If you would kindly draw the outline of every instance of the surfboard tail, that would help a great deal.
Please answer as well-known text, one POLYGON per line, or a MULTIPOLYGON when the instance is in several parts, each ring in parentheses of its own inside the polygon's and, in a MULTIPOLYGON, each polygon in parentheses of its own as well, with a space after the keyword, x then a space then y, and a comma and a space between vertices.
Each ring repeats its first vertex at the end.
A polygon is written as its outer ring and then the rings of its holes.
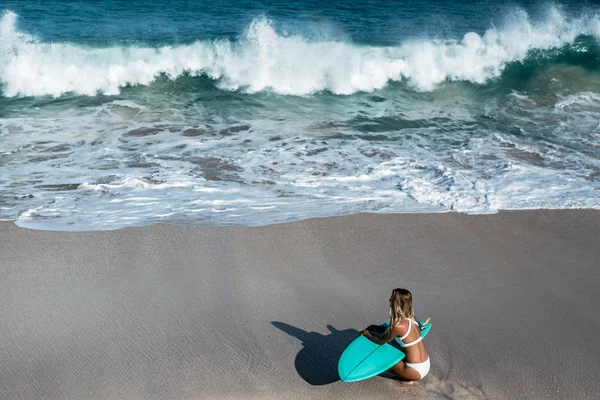
POLYGON ((426 328, 426 326, 430 323, 431 317, 430 317, 424 322, 423 322, 420 329, 422 330, 426 328))

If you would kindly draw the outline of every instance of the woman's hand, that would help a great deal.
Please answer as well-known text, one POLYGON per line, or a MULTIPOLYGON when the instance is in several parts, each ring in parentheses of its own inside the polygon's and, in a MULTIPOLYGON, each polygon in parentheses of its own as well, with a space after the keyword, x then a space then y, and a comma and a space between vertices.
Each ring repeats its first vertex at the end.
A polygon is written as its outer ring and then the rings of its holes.
POLYGON ((364 336, 375 344, 382 345, 392 340, 395 334, 391 332, 383 326, 375 325, 371 325, 359 333, 360 336, 364 336), (379 334, 376 336, 371 333, 371 329, 378 331, 379 334))
POLYGON ((378 338, 374 336, 370 333, 368 329, 366 329, 360 332, 361 337, 362 336, 364 336, 371 341, 378 344, 378 338))

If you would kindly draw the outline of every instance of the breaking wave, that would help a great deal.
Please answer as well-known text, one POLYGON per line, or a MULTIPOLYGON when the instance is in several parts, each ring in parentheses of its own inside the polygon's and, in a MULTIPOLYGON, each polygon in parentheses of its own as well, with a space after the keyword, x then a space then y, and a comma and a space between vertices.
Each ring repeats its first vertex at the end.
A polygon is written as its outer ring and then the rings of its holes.
POLYGON ((404 81, 415 91, 431 91, 444 81, 464 81, 482 84, 499 77, 510 63, 523 62, 534 57, 548 57, 547 51, 592 51, 578 47, 577 40, 583 36, 590 37, 595 43, 600 35, 600 18, 597 14, 574 17, 567 16, 557 8, 551 8, 544 18, 533 20, 525 11, 517 10, 507 16, 505 24, 501 28, 491 27, 482 34, 468 32, 460 40, 409 40, 394 46, 370 46, 338 41, 316 41, 297 35, 288 35, 278 32, 274 22, 265 17, 254 19, 239 40, 209 40, 184 44, 152 46, 116 45, 101 48, 79 43, 47 43, 17 28, 18 15, 7 10, 0 19, 0 81, 4 97, 33 96, 60 96, 67 93, 91 96, 99 94, 117 95, 123 87, 150 84, 162 75, 172 80, 182 76, 209 77, 222 90, 240 90, 250 93, 269 91, 286 95, 306 95, 322 91, 343 95, 380 89, 392 82, 404 81))

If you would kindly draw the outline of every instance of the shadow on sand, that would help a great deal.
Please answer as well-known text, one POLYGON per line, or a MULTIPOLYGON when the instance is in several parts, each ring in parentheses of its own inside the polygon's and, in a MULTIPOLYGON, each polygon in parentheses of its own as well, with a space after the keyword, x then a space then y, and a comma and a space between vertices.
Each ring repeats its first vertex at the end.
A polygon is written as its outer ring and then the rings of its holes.
POLYGON ((343 351, 352 341, 358 337, 359 332, 355 329, 337 330, 330 325, 326 325, 331 334, 325 335, 315 332, 307 332, 301 329, 282 322, 273 321, 272 324, 289 335, 301 340, 303 347, 296 356, 295 362, 295 366, 298 373, 306 382, 312 385, 325 385, 340 380, 337 370, 338 361, 343 351))

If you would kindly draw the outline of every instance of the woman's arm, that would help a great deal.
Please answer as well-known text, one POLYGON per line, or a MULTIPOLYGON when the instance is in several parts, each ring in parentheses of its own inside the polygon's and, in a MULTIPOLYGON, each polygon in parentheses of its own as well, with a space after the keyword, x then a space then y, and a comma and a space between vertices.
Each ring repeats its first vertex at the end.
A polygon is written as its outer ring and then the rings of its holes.
POLYGON ((374 335, 369 332, 368 328, 364 330, 360 333, 360 334, 364 336, 373 342, 379 345, 382 345, 391 341, 395 335, 393 334, 393 330, 386 329, 380 337, 378 337, 374 335))
POLYGON ((401 336, 405 334, 407 329, 404 323, 397 324, 393 329, 386 329, 384 333, 379 337, 372 335, 368 330, 368 328, 362 331, 360 334, 366 337, 373 342, 379 345, 382 345, 388 343, 393 340, 395 336, 401 336))

